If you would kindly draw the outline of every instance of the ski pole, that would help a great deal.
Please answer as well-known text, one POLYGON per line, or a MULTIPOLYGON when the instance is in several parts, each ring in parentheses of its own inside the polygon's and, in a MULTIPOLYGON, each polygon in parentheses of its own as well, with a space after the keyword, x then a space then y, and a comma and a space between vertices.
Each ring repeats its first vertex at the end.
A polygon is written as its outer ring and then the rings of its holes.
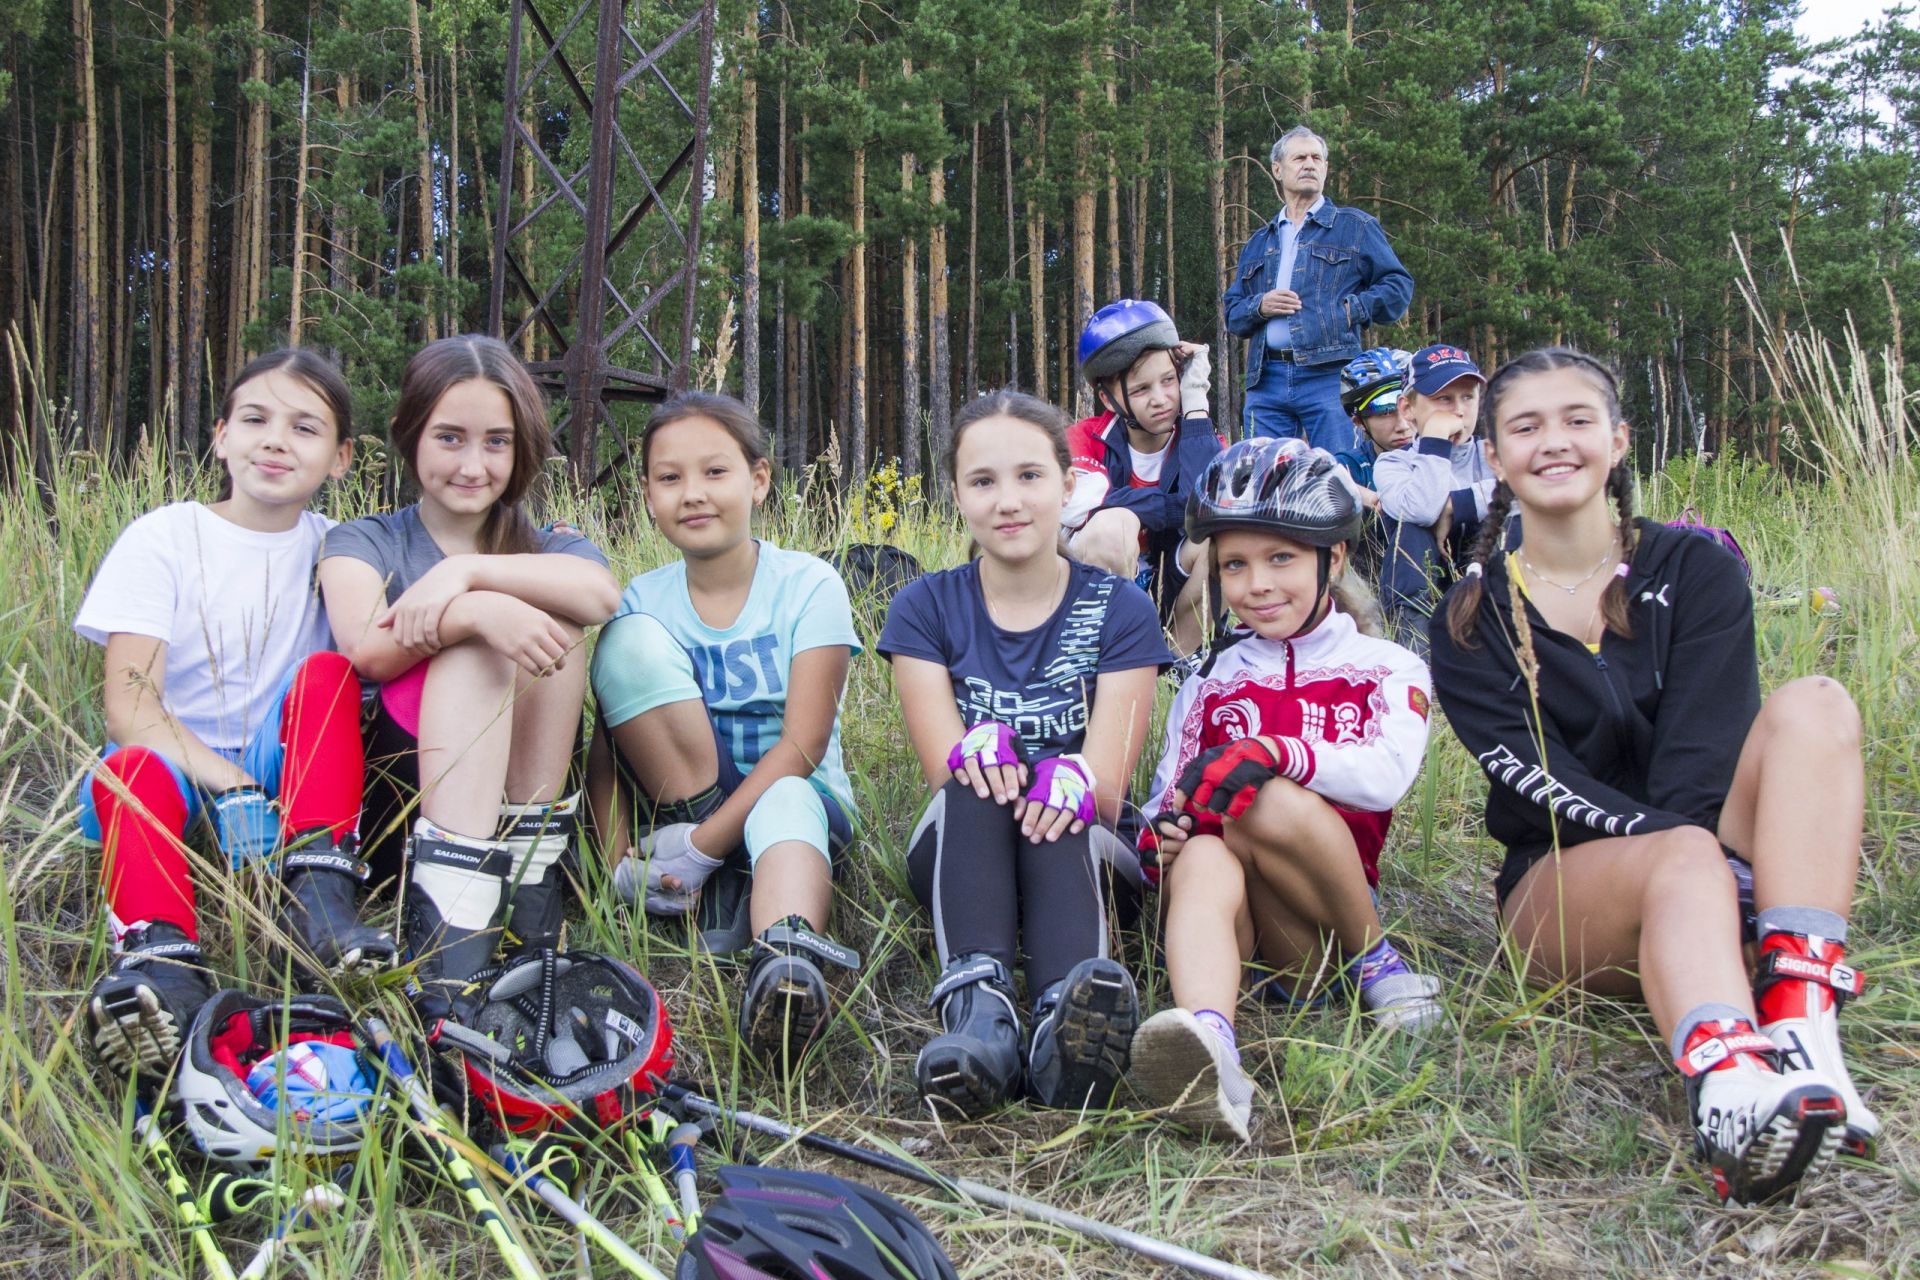
POLYGON ((683 1218, 688 1232, 698 1229, 700 1213, 698 1200, 694 1149, 700 1136, 700 1129, 696 1124, 682 1123, 669 1134, 666 1141, 670 1170, 679 1193, 683 1218))
POLYGON ((346 1197, 331 1183, 310 1187, 280 1218, 272 1230, 259 1246, 249 1263, 239 1274, 238 1280, 258 1280, 265 1275, 274 1259, 284 1248, 289 1233, 312 1226, 319 1215, 345 1207, 346 1197))
POLYGON ((672 1123, 657 1111, 648 1112, 643 1122, 653 1130, 651 1137, 642 1137, 638 1122, 626 1130, 625 1139, 634 1164, 634 1171, 652 1207, 660 1214, 675 1242, 683 1242, 689 1229, 679 1215, 666 1183, 662 1178, 653 1157, 647 1148, 660 1146, 662 1126, 672 1123))
POLYGON ((424 1143, 457 1187, 494 1243, 515 1280, 545 1280, 526 1248, 510 1231, 451 1132, 451 1123, 432 1099, 383 1021, 369 1014, 362 1019, 362 1026, 391 1080, 395 1083, 419 1124, 424 1143))
POLYGON ((143 1150, 160 1171, 183 1227, 192 1236, 210 1275, 216 1280, 236 1280, 231 1264, 212 1235, 211 1217, 198 1202, 170 1144, 163 1133, 157 1116, 145 1103, 135 1099, 135 1135, 143 1150))
POLYGON ((659 1080, 660 1094, 689 1110, 785 1141, 795 1142, 939 1189, 950 1195, 979 1202, 1085 1236, 1200 1275, 1225 1280, 1273 1280, 1271 1276, 1123 1228, 1051 1206, 962 1177, 946 1177, 913 1161, 789 1125, 768 1117, 730 1108, 676 1084, 659 1080))
POLYGON ((632 1274, 646 1280, 666 1280, 665 1276, 650 1264, 622 1238, 590 1213, 538 1167, 529 1163, 507 1145, 494 1146, 489 1155, 514 1182, 536 1195, 564 1220, 607 1252, 632 1274))

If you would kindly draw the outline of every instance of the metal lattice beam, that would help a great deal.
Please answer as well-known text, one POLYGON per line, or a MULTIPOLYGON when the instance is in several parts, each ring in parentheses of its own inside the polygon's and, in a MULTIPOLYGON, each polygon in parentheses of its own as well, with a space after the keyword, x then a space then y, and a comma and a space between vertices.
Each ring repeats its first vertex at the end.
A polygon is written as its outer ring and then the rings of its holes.
POLYGON ((695 332, 703 177, 706 169, 715 0, 643 0, 629 13, 629 0, 512 0, 489 313, 489 330, 514 345, 536 340, 558 356, 527 363, 557 401, 556 427, 577 478, 589 484, 598 477, 597 438, 614 402, 658 400, 688 384, 695 332), (533 189, 523 191, 515 165, 530 161, 533 189), (591 45, 592 75, 583 77, 577 63, 591 45))

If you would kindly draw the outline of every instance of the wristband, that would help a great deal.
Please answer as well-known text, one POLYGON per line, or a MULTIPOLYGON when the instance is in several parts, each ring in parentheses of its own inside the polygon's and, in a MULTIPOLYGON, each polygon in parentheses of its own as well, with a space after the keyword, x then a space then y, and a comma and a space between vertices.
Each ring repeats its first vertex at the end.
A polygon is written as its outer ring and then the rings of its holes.
POLYGON ((259 786, 250 783, 223 790, 213 798, 211 815, 219 846, 233 870, 271 858, 279 842, 280 824, 267 795, 259 786))

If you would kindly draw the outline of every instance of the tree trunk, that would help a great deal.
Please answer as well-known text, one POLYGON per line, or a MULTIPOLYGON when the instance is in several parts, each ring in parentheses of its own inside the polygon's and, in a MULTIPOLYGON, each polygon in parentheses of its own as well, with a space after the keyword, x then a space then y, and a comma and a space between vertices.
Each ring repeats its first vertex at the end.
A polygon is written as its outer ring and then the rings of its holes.
POLYGON ((72 410, 83 427, 88 446, 97 452, 105 447, 106 432, 98 397, 104 382, 101 273, 102 269, 99 118, 96 92, 92 0, 73 0, 72 11, 77 46, 75 74, 80 113, 75 140, 73 200, 73 340, 69 382, 72 410))
MULTIPOLYGON (((867 149, 865 137, 854 150, 850 201, 852 209, 851 294, 851 323, 848 336, 848 366, 849 386, 846 417, 847 437, 841 472, 843 494, 851 496, 855 487, 864 483, 866 464, 866 329, 867 321, 866 172, 867 149)), ((863 98, 867 88, 867 74, 862 60, 856 82, 863 98)))
POLYGON ((1010 113, 1007 100, 1003 98, 1002 111, 1003 171, 1003 187, 1007 246, 1006 277, 1008 288, 1008 337, 1006 347, 1006 387, 1019 387, 1019 309, 1015 284, 1017 277, 1016 227, 1010 113))
MULTIPOLYGON (((122 76, 114 75, 115 188, 113 238, 110 268, 102 274, 111 291, 111 331, 107 336, 113 346, 110 368, 111 403, 108 425, 109 438, 114 441, 116 454, 129 454, 133 436, 128 417, 131 327, 129 321, 132 274, 128 269, 129 258, 126 233, 126 172, 129 156, 125 139, 122 76)), ((118 28, 116 24, 113 39, 116 68, 118 72, 118 28)))
POLYGON ((210 98, 211 94, 210 31, 207 0, 192 0, 197 37, 189 77, 189 207, 188 211, 189 251, 182 279, 188 281, 184 346, 186 354, 179 395, 182 413, 181 440, 190 451, 198 452, 204 440, 201 398, 208 319, 206 302, 210 280, 209 202, 212 174, 210 98))
MULTIPOLYGON (((448 246, 443 272, 447 280, 445 312, 449 323, 444 331, 456 334, 465 328, 459 313, 459 284, 461 277, 461 262, 459 178, 460 170, 460 101, 459 68, 463 59, 457 29, 452 37, 447 63, 448 73, 447 100, 449 115, 447 158, 448 172, 447 190, 448 208, 447 218, 448 246)), ((476 168, 472 176, 484 202, 485 195, 484 173, 476 168)))
MULTIPOLYGON (((1095 310, 1095 255, 1097 199, 1092 159, 1092 131, 1087 125, 1087 96, 1084 89, 1077 92, 1075 106, 1079 124, 1074 145, 1073 226, 1073 291, 1071 309, 1059 336, 1062 351, 1073 343, 1095 310)), ((1084 418, 1093 410, 1086 380, 1073 378, 1075 417, 1084 418)), ((1083 82, 1092 78, 1091 50, 1082 52, 1081 67, 1083 82)), ((1070 381, 1063 374, 1061 385, 1062 398, 1070 381)))
MULTIPOLYGON (((288 342, 295 347, 302 345, 304 320, 303 307, 307 228, 307 197, 309 150, 309 120, 311 100, 311 42, 302 51, 302 81, 296 158, 289 302, 288 342)), ((318 6, 316 1, 310 12, 310 30, 313 12, 318 6)))
MULTIPOLYGON (((978 268, 979 192, 981 130, 977 115, 971 126, 968 231, 967 258, 967 323, 963 378, 963 397, 970 402, 978 390, 978 328, 979 272, 978 268)), ((940 462, 945 447, 936 443, 935 467, 941 486, 947 483, 940 462)))
POLYGON ((756 66, 759 36, 759 7, 751 4, 747 9, 742 51, 743 71, 740 141, 741 189, 743 219, 742 240, 743 258, 741 332, 742 370, 742 398, 756 418, 760 413, 760 223, 757 134, 757 91, 756 66))
MULTIPOLYGON (((776 286, 774 326, 775 340, 775 398, 773 420, 778 459, 791 473, 797 465, 789 434, 789 418, 792 402, 789 365, 792 349, 786 300, 786 285, 783 277, 776 286)), ((789 186, 788 76, 783 72, 777 89, 777 133, 776 180, 777 222, 784 229, 792 193, 789 186)))
MULTIPOLYGON (((428 122, 427 85, 425 75, 421 27, 420 0, 415 0, 408 6, 409 58, 417 149, 417 193, 416 260, 424 267, 432 264, 435 237, 433 229, 434 197, 433 151, 428 122)), ((420 301, 423 340, 431 343, 439 336, 436 312, 436 291, 423 278, 420 301)))
POLYGON ((1045 296, 1045 216, 1042 191, 1045 178, 1047 109, 1043 98, 1039 108, 1035 146, 1024 163, 1028 173, 1027 212, 1027 239, 1034 394, 1041 399, 1047 399, 1045 296))
POLYGON ((1135 178, 1131 221, 1132 259, 1131 266, 1132 296, 1138 298, 1146 296, 1145 275, 1147 248, 1147 223, 1149 192, 1150 152, 1147 135, 1144 130, 1139 171, 1135 178))
MULTIPOLYGON (((910 231, 902 239, 901 284, 902 315, 901 324, 901 374, 898 399, 900 454, 902 475, 920 474, 922 466, 922 446, 919 349, 918 237, 910 231)), ((911 151, 901 155, 900 167, 903 204, 910 210, 914 192, 916 157, 911 151)), ((909 91, 913 72, 911 59, 902 59, 902 74, 909 91)))
MULTIPOLYGON (((1107 159, 1106 187, 1107 229, 1106 239, 1107 269, 1105 279, 1106 297, 1109 302, 1121 297, 1121 284, 1119 192, 1117 155, 1110 152, 1107 159)), ((1110 119, 1116 116, 1117 90, 1115 79, 1109 74, 1105 84, 1105 94, 1110 119)), ((1109 43, 1104 50, 1104 61, 1110 69, 1114 64, 1113 46, 1109 43)))
MULTIPOLYGON (((1226 234, 1225 161, 1225 116, 1227 63, 1225 54, 1223 6, 1216 0, 1214 11, 1214 108, 1209 141, 1209 196, 1211 204, 1214 263, 1214 350, 1220 354, 1223 366, 1230 360, 1226 345, 1232 340, 1225 323, 1225 295, 1231 264, 1227 255, 1226 234)), ((1229 374, 1221 377, 1223 385, 1231 379, 1229 374)), ((1231 418, 1224 410, 1222 416, 1231 424, 1231 418)))
MULTIPOLYGON (((187 449, 189 442, 180 409, 182 389, 181 277, 182 267, 179 215, 178 96, 174 47, 176 0, 165 0, 163 26, 164 143, 165 331, 163 387, 171 410, 172 444, 177 449, 187 449)), ((151 410, 156 416, 162 412, 160 404, 151 410)))
POLYGON ((1170 157, 1165 173, 1164 192, 1164 240, 1165 262, 1165 306, 1170 315, 1176 315, 1175 224, 1174 175, 1170 157))
POLYGON ((929 376, 928 399, 931 435, 927 477, 932 481, 922 489, 945 500, 946 472, 943 462, 948 449, 951 415, 951 383, 949 333, 948 251, 946 225, 941 219, 945 201, 945 157, 939 157, 929 170, 929 202, 935 217, 929 233, 928 276, 929 306, 929 376))
MULTIPOLYGON (((263 94, 250 103, 248 160, 251 195, 246 285, 242 315, 235 322, 239 329, 237 347, 240 354, 230 372, 235 371, 251 349, 245 329, 258 317, 264 297, 268 261, 267 234, 269 207, 269 105, 263 94)), ((266 52, 266 20, 264 0, 254 0, 255 33, 250 68, 253 79, 264 84, 268 75, 266 52)))

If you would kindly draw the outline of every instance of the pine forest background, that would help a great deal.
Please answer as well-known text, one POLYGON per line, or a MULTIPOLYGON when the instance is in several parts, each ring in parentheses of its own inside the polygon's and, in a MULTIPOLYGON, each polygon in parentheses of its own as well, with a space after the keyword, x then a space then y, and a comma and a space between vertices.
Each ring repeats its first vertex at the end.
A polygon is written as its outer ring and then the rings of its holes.
MULTIPOLYGON (((756 402, 788 467, 825 455, 844 472, 898 457, 909 476, 936 458, 953 403, 979 388, 1011 382, 1079 410, 1072 345, 1089 309, 1122 294, 1160 300, 1191 339, 1215 342, 1216 412, 1237 421, 1244 344, 1222 338, 1220 290, 1241 243, 1280 203, 1265 158, 1279 132, 1304 119, 1331 140, 1331 198, 1376 214, 1418 282, 1412 313, 1377 338, 1403 347, 1441 338, 1469 345, 1485 364, 1547 339, 1602 351, 1623 369, 1644 463, 1702 450, 1780 461, 1798 412, 1777 396, 1761 353, 1802 327, 1898 363, 1916 352, 1899 310, 1920 277, 1920 34, 1901 9, 1852 40, 1810 47, 1793 33, 1794 4, 1700 0, 904 0, 885 6, 842 0, 721 0, 716 38, 705 230, 694 381, 756 402)), ((188 453, 204 448, 219 389, 249 354, 291 340, 335 351, 356 387, 360 432, 379 434, 406 358, 427 338, 485 327, 498 180, 507 17, 498 0, 6 0, 0 13, 0 328, 9 338, 0 422, 31 437, 0 466, 66 449, 125 456, 146 435, 188 453)), ((587 134, 567 87, 550 75, 524 119, 556 153, 580 160, 587 134)), ((624 110, 639 151, 679 146, 681 124, 640 91, 624 110)), ((612 266, 642 293, 674 264, 658 242, 637 243, 612 266)), ((516 247, 528 262, 561 262, 579 237, 549 217, 516 247)), ((635 0, 632 20, 645 38, 682 21, 688 6, 635 0)), ((566 47, 581 76, 592 72, 591 7, 566 47)), ((549 358, 552 338, 533 331, 524 352, 549 358)), ((524 198, 538 177, 525 159, 514 177, 524 198)))

